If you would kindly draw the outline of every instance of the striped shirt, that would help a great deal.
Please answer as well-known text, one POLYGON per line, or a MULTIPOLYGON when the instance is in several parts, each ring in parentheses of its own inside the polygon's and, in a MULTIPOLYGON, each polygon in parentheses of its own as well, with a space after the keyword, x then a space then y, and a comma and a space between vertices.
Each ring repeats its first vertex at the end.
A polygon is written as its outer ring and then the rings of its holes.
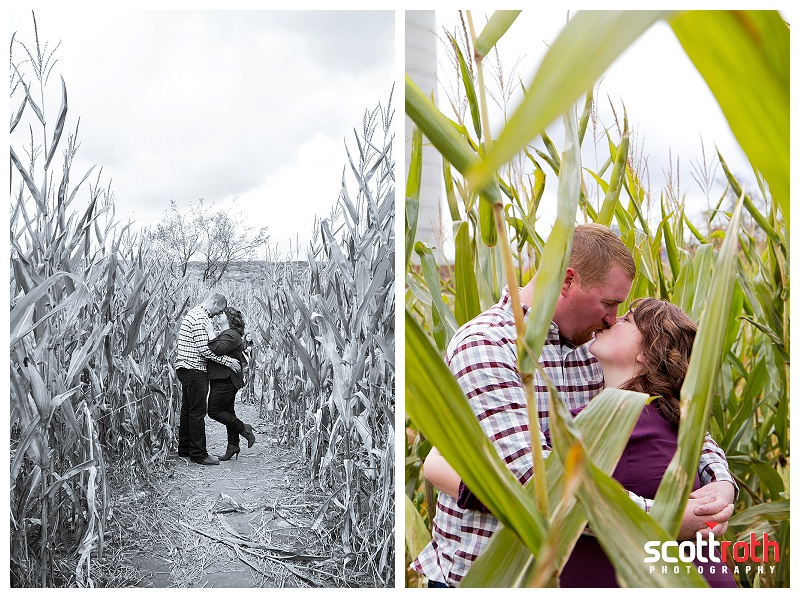
POLYGON ((175 364, 175 369, 181 368, 207 371, 206 360, 210 359, 229 367, 237 360, 227 356, 218 356, 212 353, 208 346, 209 338, 206 328, 209 318, 209 314, 203 306, 199 305, 188 312, 182 321, 179 331, 177 347, 177 354, 175 364))
MULTIPOLYGON (((510 297, 506 287, 499 302, 460 328, 449 343, 446 358, 448 366, 464 392, 481 426, 510 470, 524 485, 533 475, 533 458, 531 448, 524 386, 517 368, 516 330, 510 297)), ((430 580, 457 587, 500 523, 491 513, 459 508, 456 498, 439 491, 436 514, 432 523, 432 538, 410 567, 430 580)), ((568 409, 576 409, 585 405, 603 389, 602 370, 586 344, 575 347, 560 338, 557 324, 551 323, 539 362, 552 382, 558 389, 568 409)), ((699 470, 702 483, 725 480, 733 483, 724 454, 707 434, 701 456, 699 470)), ((549 454, 544 431, 549 429, 548 391, 538 371, 533 380, 540 426, 539 437, 545 457, 549 454)), ((648 512, 653 502, 629 493, 632 499, 648 512)), ((530 308, 522 306, 526 318, 530 308)))

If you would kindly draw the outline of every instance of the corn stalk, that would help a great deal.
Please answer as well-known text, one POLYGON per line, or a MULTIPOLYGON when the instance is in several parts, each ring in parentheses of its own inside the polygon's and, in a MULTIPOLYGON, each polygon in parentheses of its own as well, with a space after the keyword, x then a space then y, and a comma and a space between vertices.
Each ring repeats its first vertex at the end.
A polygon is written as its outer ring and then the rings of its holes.
POLYGON ((175 343, 175 323, 183 306, 170 299, 161 278, 150 275, 150 254, 137 236, 115 225, 111 190, 100 185, 100 175, 91 183, 92 168, 79 179, 73 179, 72 162, 78 148, 77 129, 69 131, 67 85, 61 78, 61 103, 51 114, 44 90, 55 61, 47 46, 41 47, 37 36, 35 48, 14 40, 11 51, 22 49, 28 60, 12 63, 12 100, 20 105, 12 122, 10 329, 11 469, 11 577, 14 586, 93 585, 92 561, 102 557, 113 500, 110 476, 133 468, 133 478, 147 478, 164 459, 172 442, 175 409, 171 401, 177 383, 166 356, 175 343), (22 152, 13 131, 27 125, 30 143, 22 152), (34 98, 32 79, 38 83, 38 98, 34 98))

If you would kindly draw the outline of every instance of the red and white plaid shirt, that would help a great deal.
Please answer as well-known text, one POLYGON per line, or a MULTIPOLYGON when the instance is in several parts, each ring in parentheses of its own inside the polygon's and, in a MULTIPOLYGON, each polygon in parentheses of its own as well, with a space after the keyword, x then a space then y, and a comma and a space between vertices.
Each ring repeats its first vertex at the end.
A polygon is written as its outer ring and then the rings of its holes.
MULTIPOLYGON (((533 474, 533 464, 524 387, 517 367, 516 330, 510 297, 506 287, 499 302, 460 328, 453 337, 447 349, 447 364, 464 392, 481 426, 511 471, 524 485, 533 474)), ((459 508, 456 498, 439 491, 436 514, 432 523, 432 538, 410 567, 430 580, 457 587, 500 523, 491 513, 459 508)), ((568 409, 575 409, 585 405, 603 389, 602 370, 586 344, 576 347, 561 341, 557 325, 552 323, 540 357, 540 362, 551 381, 556 385, 568 409)), ((707 434, 700 460, 699 471, 702 484, 722 480, 733 482, 724 454, 707 434)), ((549 453, 543 431, 549 428, 548 391, 537 371, 534 381, 540 427, 539 435, 545 458, 549 453)), ((653 501, 628 493, 642 508, 649 511, 653 501)), ((522 306, 526 317, 530 308, 522 306)))
POLYGON ((230 368, 234 362, 239 363, 234 358, 227 356, 218 356, 213 353, 208 346, 209 338, 206 326, 210 319, 208 312, 203 306, 199 305, 189 311, 182 321, 179 330, 175 365, 175 369, 182 368, 198 370, 203 372, 207 371, 206 359, 211 359, 230 368))

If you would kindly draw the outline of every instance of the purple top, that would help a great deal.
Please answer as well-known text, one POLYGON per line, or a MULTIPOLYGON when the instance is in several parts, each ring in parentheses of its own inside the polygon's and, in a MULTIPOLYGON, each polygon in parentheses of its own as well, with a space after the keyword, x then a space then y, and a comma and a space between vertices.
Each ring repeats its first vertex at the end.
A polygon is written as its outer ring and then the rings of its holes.
MULTIPOLYGON (((626 489, 645 498, 654 498, 661 480, 677 448, 677 427, 667 421, 653 404, 649 404, 644 407, 612 476, 626 489)), ((560 576, 561 587, 618 587, 614 568, 596 538, 582 534, 560 576)), ((712 587, 737 587, 730 569, 723 563, 701 562, 695 558, 695 566, 702 566, 702 574, 712 587)), ((482 510, 486 509, 462 483, 459 495, 459 506, 482 510)), ((696 474, 693 489, 700 488, 700 481, 696 474)), ((664 563, 654 563, 658 572, 664 563)), ((583 409, 572 409, 573 416, 583 409)), ((705 547, 704 557, 709 558, 705 547)), ((643 562, 643 567, 651 567, 643 562)), ((549 443, 549 430, 546 434, 549 443)))
MULTIPOLYGON (((666 420, 654 405, 649 404, 644 407, 612 476, 626 489, 646 498, 654 498, 662 478, 677 448, 677 427, 666 420)), ((581 535, 560 577, 561 587, 617 587, 616 575, 613 567, 595 537, 581 535)), ((694 566, 702 566, 702 574, 712 587, 737 587, 730 569, 723 563, 702 562, 695 558, 694 566)), ((696 474, 693 490, 701 486, 699 478, 696 474)), ((657 574, 665 563, 654 563, 657 574)), ((650 566, 643 563, 647 573, 650 566)), ((704 553, 706 560, 708 556, 706 546, 704 553)), ((574 415, 581 410, 574 410, 574 415)))

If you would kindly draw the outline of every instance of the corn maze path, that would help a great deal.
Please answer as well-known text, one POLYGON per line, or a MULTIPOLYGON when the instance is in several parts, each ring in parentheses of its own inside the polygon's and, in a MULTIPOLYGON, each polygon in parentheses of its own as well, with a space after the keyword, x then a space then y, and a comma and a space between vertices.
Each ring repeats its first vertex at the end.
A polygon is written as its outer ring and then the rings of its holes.
MULTIPOLYGON (((335 578, 342 569, 331 548, 336 532, 327 525, 323 506, 326 497, 309 481, 297 450, 281 447, 258 418, 257 406, 236 403, 237 416, 253 425, 258 440, 251 449, 243 438, 239 457, 215 466, 201 466, 176 456, 166 476, 163 493, 153 503, 159 522, 138 542, 139 548, 130 563, 140 572, 139 587, 306 587, 339 585, 335 578)), ((207 446, 210 454, 221 454, 227 443, 222 424, 206 418, 207 446)))

